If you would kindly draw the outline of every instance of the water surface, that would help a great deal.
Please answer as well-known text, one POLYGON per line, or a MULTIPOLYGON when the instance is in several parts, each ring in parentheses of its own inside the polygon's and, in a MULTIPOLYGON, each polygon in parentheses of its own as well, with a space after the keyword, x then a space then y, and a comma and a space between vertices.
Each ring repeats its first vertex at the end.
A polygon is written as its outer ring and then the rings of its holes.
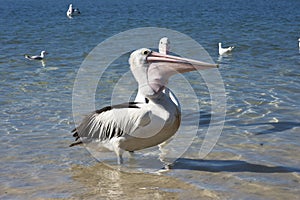
MULTIPOLYGON (((299 199, 300 145, 300 104, 300 58, 298 46, 300 14, 298 10, 300 2, 296 0, 279 1, 273 2, 256 0, 249 2, 236 0, 228 2, 212 1, 166 1, 162 2, 140 1, 91 1, 87 2, 73 1, 73 5, 81 10, 82 16, 68 20, 65 14, 69 1, 42 2, 34 0, 0 0, 0 29, 0 75, 0 127, 1 142, 0 193, 1 199, 41 199, 54 198, 93 199, 97 198, 128 199, 222 199, 299 199), (174 169, 159 175, 144 173, 126 173, 113 169, 102 163, 97 162, 85 148, 67 148, 72 141, 70 132, 74 127, 72 112, 72 89, 77 72, 83 60, 96 45, 115 34, 129 29, 149 26, 167 28, 181 32, 191 37, 202 45, 216 62, 221 64, 220 70, 226 90, 227 108, 225 125, 217 144, 212 151, 204 160, 200 160, 198 152, 209 124, 211 115, 210 98, 207 89, 203 83, 193 83, 193 87, 199 98, 199 113, 191 113, 191 118, 200 115, 198 138, 184 155, 175 164, 174 169), (24 54, 39 54, 42 49, 49 52, 44 68, 41 62, 33 62, 24 59, 24 54), (217 53, 218 42, 237 47, 231 55, 220 58, 217 53)), ((97 106, 109 105, 112 86, 124 72, 128 71, 127 58, 122 58, 106 71, 105 82, 99 84, 96 97, 97 106)))

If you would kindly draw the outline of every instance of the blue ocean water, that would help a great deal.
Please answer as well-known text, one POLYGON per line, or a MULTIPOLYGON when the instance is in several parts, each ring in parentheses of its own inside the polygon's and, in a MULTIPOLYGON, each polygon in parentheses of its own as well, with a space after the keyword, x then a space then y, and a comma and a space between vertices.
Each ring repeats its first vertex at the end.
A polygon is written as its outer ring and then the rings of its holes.
MULTIPOLYGON (((159 199, 175 198, 180 199, 191 198, 222 199, 299 199, 300 165, 299 149, 300 113, 299 99, 300 95, 300 59, 298 41, 300 34, 299 22, 300 18, 300 2, 296 0, 277 1, 257 0, 247 2, 238 0, 228 1, 136 1, 70 1, 0 0, 0 114, 1 156, 0 179, 1 183, 0 196, 4 199, 73 198, 123 198, 127 199, 143 197, 145 199, 152 198, 154 194, 159 199), (199 143, 195 143, 184 156, 175 164, 174 169, 159 176, 144 174, 128 175, 97 163, 84 148, 67 148, 72 141, 70 132, 74 127, 72 112, 72 94, 74 81, 82 62, 94 47, 108 38, 121 32, 140 27, 157 27, 175 30, 189 36, 202 45, 216 63, 220 63, 220 71, 226 91, 227 107, 225 124, 221 136, 213 150, 204 160, 199 160, 197 154, 210 120, 209 95, 207 89, 200 84, 193 85, 199 97, 200 106, 199 143), (49 52, 44 63, 26 60, 23 54, 38 54, 43 50, 49 52), (222 42, 226 46, 232 45, 236 48, 229 56, 219 57, 217 49, 218 42, 222 42), (83 15, 70 19, 65 16, 69 2, 80 9, 83 15)), ((106 71, 105 83, 100 83, 95 100, 102 106, 110 103, 111 87, 128 68, 126 56, 115 64, 121 70, 106 71)))

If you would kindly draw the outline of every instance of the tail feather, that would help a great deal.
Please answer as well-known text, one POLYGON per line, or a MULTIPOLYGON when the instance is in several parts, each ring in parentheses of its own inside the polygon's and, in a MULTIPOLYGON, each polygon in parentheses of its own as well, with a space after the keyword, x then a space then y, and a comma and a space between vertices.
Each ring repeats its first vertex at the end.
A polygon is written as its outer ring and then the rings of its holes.
POLYGON ((77 132, 77 128, 75 128, 70 132, 72 133, 77 132))
POLYGON ((79 135, 76 128, 70 132, 73 133, 73 137, 79 137, 79 135))
POLYGON ((23 56, 27 59, 31 60, 32 59, 31 56, 30 56, 26 54, 23 56))
POLYGON ((77 128, 75 128, 70 132, 73 133, 73 137, 75 137, 75 141, 78 141, 79 142, 72 143, 71 145, 70 143, 69 147, 71 147, 77 145, 82 144, 82 141, 79 141, 78 140, 80 139, 80 137, 77 131, 77 128))
POLYGON ((84 143, 82 141, 78 141, 78 142, 73 143, 68 146, 71 147, 82 144, 84 143))

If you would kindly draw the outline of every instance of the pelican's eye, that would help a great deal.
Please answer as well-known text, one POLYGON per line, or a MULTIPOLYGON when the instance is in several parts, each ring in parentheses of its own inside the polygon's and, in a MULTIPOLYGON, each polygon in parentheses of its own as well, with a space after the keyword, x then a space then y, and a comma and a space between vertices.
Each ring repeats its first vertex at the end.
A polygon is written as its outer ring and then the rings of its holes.
POLYGON ((145 50, 141 53, 144 55, 147 55, 151 52, 149 50, 145 50))

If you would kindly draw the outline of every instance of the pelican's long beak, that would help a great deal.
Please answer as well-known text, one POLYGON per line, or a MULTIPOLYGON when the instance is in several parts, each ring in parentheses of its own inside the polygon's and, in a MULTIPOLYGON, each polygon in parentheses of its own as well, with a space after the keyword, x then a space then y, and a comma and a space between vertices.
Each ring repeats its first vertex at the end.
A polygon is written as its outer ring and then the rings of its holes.
POLYGON ((149 64, 148 71, 147 70, 148 83, 153 90, 153 91, 157 92, 164 88, 167 83, 168 83, 168 79, 173 75, 180 73, 182 73, 199 70, 218 68, 218 64, 212 64, 191 59, 178 57, 176 56, 167 55, 155 52, 150 52, 146 59, 149 64))
POLYGON ((155 63, 161 63, 158 65, 163 65, 171 67, 171 68, 179 73, 183 73, 191 71, 208 69, 217 68, 219 67, 218 64, 213 64, 200 61, 191 59, 174 56, 171 55, 167 55, 152 51, 147 57, 147 61, 154 64, 155 63))

